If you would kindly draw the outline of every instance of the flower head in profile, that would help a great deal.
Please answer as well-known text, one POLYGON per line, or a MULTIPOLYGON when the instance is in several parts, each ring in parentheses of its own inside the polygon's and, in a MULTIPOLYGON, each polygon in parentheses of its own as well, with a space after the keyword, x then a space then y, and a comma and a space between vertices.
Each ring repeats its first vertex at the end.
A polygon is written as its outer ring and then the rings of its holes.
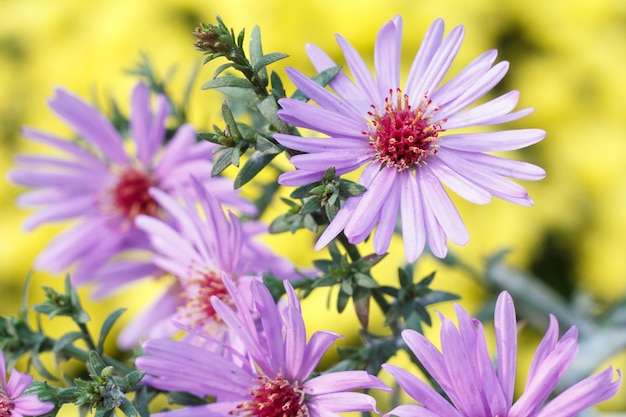
POLYGON ((241 222, 235 214, 229 211, 227 215, 215 196, 209 193, 198 180, 192 177, 193 193, 180 190, 181 203, 161 190, 154 188, 149 190, 149 194, 168 216, 166 221, 151 216, 139 215, 136 219, 137 227, 146 233, 151 243, 152 263, 161 270, 175 277, 175 281, 159 300, 132 321, 120 335, 118 342, 121 348, 128 349, 148 334, 151 338, 170 336, 178 331, 171 319, 189 328, 200 329, 213 335, 224 327, 211 304, 211 298, 215 296, 230 304, 230 297, 221 277, 224 272, 235 280, 245 279, 245 275, 269 273, 285 278, 293 278, 297 276, 292 264, 255 240, 256 235, 267 231, 267 226, 257 222, 241 222))
MULTIPOLYGON (((358 182, 368 189, 362 194, 349 198, 318 240, 316 249, 323 247, 342 231, 351 243, 363 242, 377 225, 372 244, 378 255, 387 251, 399 213, 401 217, 406 260, 417 260, 427 243, 433 254, 439 257, 446 256, 448 237, 454 244, 465 245, 469 239, 467 230, 443 185, 473 203, 486 204, 494 196, 520 205, 531 205, 532 201, 524 188, 509 179, 536 180, 545 177, 545 172, 537 166, 492 155, 486 152, 515 150, 539 142, 546 132, 536 129, 526 129, 464 133, 454 130, 478 126, 496 125, 518 119, 530 113, 532 108, 512 112, 518 102, 519 92, 511 91, 487 102, 472 106, 489 92, 504 76, 508 68, 508 62, 494 63, 497 54, 494 50, 484 53, 446 83, 442 83, 461 45, 464 27, 458 25, 444 38, 444 22, 438 19, 431 25, 413 62, 404 87, 400 83, 400 53, 402 22, 397 16, 380 29, 375 46, 375 78, 353 47, 342 36, 336 36, 355 82, 341 72, 329 83, 335 94, 317 84, 293 68, 288 68, 287 73, 298 89, 318 105, 287 98, 281 99, 279 117, 290 124, 323 133, 328 138, 306 137, 276 134, 275 139, 286 147, 302 152, 289 160, 298 170, 282 174, 278 182, 285 185, 298 186, 320 181, 331 166, 340 175, 365 167, 358 182)), ((316 69, 321 71, 337 65, 315 45, 308 45, 307 52, 316 69)))
POLYGON ((36 394, 32 394, 22 395, 32 382, 33 376, 13 370, 7 382, 6 364, 3 351, 0 350, 0 374, 2 389, 0 392, 0 417, 7 417, 39 416, 52 410, 55 405, 50 402, 43 402, 39 400, 36 394))
POLYGON ((49 103, 50 108, 77 133, 79 140, 68 140, 31 128, 24 128, 23 133, 25 137, 37 143, 49 146, 56 154, 45 155, 29 154, 16 156, 18 166, 10 172, 9 177, 15 184, 34 188, 19 196, 19 206, 40 209, 26 220, 24 226, 28 231, 44 223, 75 220, 75 224, 56 238, 34 261, 37 268, 58 274, 75 264, 71 280, 77 285, 90 281, 97 282, 104 291, 110 291, 118 284, 153 273, 155 268, 147 263, 124 263, 117 266, 116 274, 119 278, 117 283, 102 282, 100 270, 115 256, 128 250, 145 248, 149 245, 145 234, 134 226, 134 218, 140 214, 159 217, 162 211, 158 203, 147 191, 154 187, 173 194, 180 185, 188 187, 191 173, 201 180, 222 201, 250 209, 250 203, 242 203, 232 189, 232 182, 224 178, 211 178, 211 156, 215 146, 207 142, 197 143, 195 130, 188 124, 182 125, 167 142, 166 122, 171 106, 164 95, 157 95, 154 114, 152 110, 151 94, 146 84, 138 83, 132 93, 129 133, 131 141, 125 142, 121 133, 97 109, 65 90, 59 89, 49 103))
POLYGON ((621 383, 621 372, 617 380, 613 381, 614 369, 610 367, 577 383, 552 399, 548 399, 557 384, 574 359, 578 348, 578 336, 576 327, 572 327, 559 339, 558 324, 554 316, 550 316, 550 325, 533 358, 523 392, 514 403, 513 399, 516 370, 517 344, 517 326, 514 305, 508 292, 502 292, 498 298, 494 318, 497 353, 495 369, 489 355, 482 325, 479 321, 471 319, 461 307, 454 305, 458 321, 458 329, 450 319, 442 318, 441 341, 441 352, 421 334, 411 330, 403 330, 403 338, 409 347, 449 398, 450 403, 423 381, 402 368, 389 364, 382 365, 393 376, 404 391, 422 405, 401 405, 386 414, 402 417, 421 415, 453 417, 477 416, 528 417, 574 417, 587 408, 613 397, 619 390, 621 383))
POLYGON ((209 396, 216 398, 216 403, 180 409, 165 414, 169 416, 220 416, 227 417, 235 415, 262 417, 320 417, 348 411, 376 411, 375 400, 367 394, 350 391, 364 388, 389 389, 379 379, 363 371, 343 371, 311 376, 324 353, 339 336, 331 332, 321 331, 315 332, 308 342, 299 300, 290 284, 286 280, 287 303, 281 309, 276 305, 267 287, 259 280, 252 280, 250 287, 252 297, 248 299, 238 292, 232 281, 225 277, 224 282, 232 298, 236 311, 217 297, 213 297, 213 306, 239 342, 223 348, 226 354, 180 341, 153 339, 143 344, 148 356, 139 357, 136 362, 139 369, 147 373, 146 382, 154 387, 167 390, 187 391, 202 397, 209 396))

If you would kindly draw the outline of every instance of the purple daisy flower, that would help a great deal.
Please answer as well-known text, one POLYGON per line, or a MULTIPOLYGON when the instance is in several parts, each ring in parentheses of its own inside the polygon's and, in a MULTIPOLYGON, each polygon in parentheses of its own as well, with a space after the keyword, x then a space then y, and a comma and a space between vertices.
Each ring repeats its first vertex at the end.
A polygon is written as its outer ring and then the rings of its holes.
MULTIPOLYGON (((250 203, 243 203, 233 190, 232 182, 224 178, 211 178, 213 144, 206 142, 197 143, 195 130, 188 124, 181 126, 166 144, 166 119, 170 111, 169 101, 162 95, 156 96, 156 111, 151 113, 151 93, 146 85, 139 83, 133 90, 131 104, 132 110, 129 133, 132 139, 132 148, 127 148, 122 136, 115 128, 97 109, 63 89, 59 89, 49 103, 51 109, 75 131, 81 141, 70 141, 35 129, 25 128, 22 132, 27 139, 52 147, 60 156, 44 155, 18 155, 15 161, 20 165, 9 173, 10 180, 17 184, 35 189, 22 194, 18 199, 18 205, 29 208, 40 207, 39 211, 30 216, 23 225, 26 230, 31 230, 44 223, 77 219, 73 226, 58 236, 35 260, 35 268, 59 273, 76 264, 71 280, 77 285, 92 281, 100 285, 103 293, 116 287, 102 280, 100 270, 115 256, 129 249, 143 249, 149 246, 145 234, 133 225, 134 218, 140 214, 160 217, 160 206, 147 191, 154 186, 168 193, 175 193, 176 187, 182 184, 188 187, 190 174, 200 178, 220 200, 236 205, 241 209, 251 209, 250 203)), ((122 262, 111 267, 124 282, 149 275, 157 270, 147 262, 122 262)))
POLYGON ((508 417, 573 417, 582 411, 615 395, 621 386, 621 371, 617 371, 619 379, 612 381, 615 371, 610 367, 579 382, 552 399, 548 398, 567 369, 573 361, 578 349, 578 335, 576 327, 572 327, 559 339, 558 322, 554 316, 550 316, 550 325, 533 358, 523 394, 513 403, 517 350, 517 324, 513 302, 508 292, 502 292, 498 298, 494 316, 497 356, 495 369, 490 358, 482 325, 479 321, 473 319, 458 305, 454 306, 458 321, 458 330, 451 320, 442 317, 441 341, 442 353, 422 335, 412 330, 403 331, 402 336, 409 347, 449 398, 450 403, 423 381, 405 370, 390 364, 384 364, 383 368, 391 374, 405 392, 422 405, 400 405, 386 414, 402 417, 415 416, 429 416, 462 417, 478 415, 508 417))
POLYGON ((13 370, 7 382, 6 364, 3 351, 0 349, 0 374, 2 389, 0 392, 0 416, 5 417, 39 416, 52 410, 55 405, 50 402, 43 402, 39 400, 36 394, 32 394, 22 395, 32 382, 33 376, 13 370))
MULTIPOLYGON (((469 133, 452 133, 455 129, 498 124, 518 119, 530 113, 532 109, 511 112, 518 103, 519 93, 514 90, 492 100, 465 110, 484 96, 503 78, 508 68, 508 62, 494 63, 497 52, 492 50, 482 54, 451 80, 440 86, 459 49, 463 38, 463 26, 456 26, 445 39, 443 20, 436 20, 429 29, 414 61, 403 89, 400 84, 400 53, 402 22, 400 17, 396 17, 380 29, 375 46, 375 80, 358 53, 342 36, 336 36, 356 84, 341 72, 329 83, 336 95, 323 88, 293 68, 287 68, 287 74, 297 87, 318 105, 287 98, 280 100, 279 118, 293 125, 323 133, 330 138, 304 137, 276 134, 275 139, 286 147, 305 153, 294 156, 289 160, 298 170, 282 174, 278 181, 283 185, 298 186, 320 181, 328 168, 334 167, 338 176, 365 167, 358 182, 368 189, 365 193, 348 199, 318 240, 316 250, 322 248, 343 231, 351 243, 361 243, 378 225, 372 242, 378 255, 387 251, 400 212, 406 260, 417 260, 427 242, 434 255, 444 257, 447 252, 447 238, 457 245, 465 245, 469 239, 467 230, 443 185, 473 203, 486 204, 494 196, 520 205, 533 205, 525 189, 506 177, 537 181, 545 176, 544 170, 531 164, 498 157, 485 152, 516 150, 544 139, 545 132, 538 129, 526 129, 469 133)), ((307 54, 319 72, 337 65, 315 45, 307 45, 307 54)))
POLYGON ((236 307, 236 312, 215 296, 212 301, 214 307, 230 330, 240 342, 239 350, 232 345, 224 347, 227 355, 182 342, 164 339, 149 340, 143 346, 151 356, 138 357, 136 365, 147 373, 146 382, 160 389, 188 391, 200 396, 216 397, 215 403, 167 412, 167 416, 227 416, 238 415, 264 417, 309 417, 336 416, 338 412, 363 411, 377 411, 374 399, 367 394, 349 391, 370 388, 390 390, 382 381, 364 371, 341 371, 310 377, 322 356, 339 335, 324 331, 315 332, 308 342, 299 300, 290 284, 286 280, 287 303, 279 309, 266 286, 259 279, 251 282, 252 299, 245 300, 226 276, 224 282, 236 307))
POLYGON ((227 217, 217 199, 204 188, 200 182, 192 178, 194 197, 184 190, 180 191, 182 204, 160 189, 150 189, 149 194, 167 214, 167 221, 145 215, 139 215, 136 219, 136 226, 146 233, 152 245, 152 263, 160 270, 175 276, 175 281, 159 300, 137 317, 122 332, 118 340, 120 347, 127 349, 133 346, 147 334, 152 338, 170 336, 180 330, 172 324, 172 319, 188 328, 200 329, 213 336, 224 327, 212 306, 211 297, 216 296, 229 304, 230 298, 221 278, 223 272, 236 279, 245 275, 269 273, 285 278, 297 278, 292 264, 287 260, 274 254, 269 248, 254 240, 254 236, 267 231, 267 227, 258 222, 242 222, 230 211, 227 217))

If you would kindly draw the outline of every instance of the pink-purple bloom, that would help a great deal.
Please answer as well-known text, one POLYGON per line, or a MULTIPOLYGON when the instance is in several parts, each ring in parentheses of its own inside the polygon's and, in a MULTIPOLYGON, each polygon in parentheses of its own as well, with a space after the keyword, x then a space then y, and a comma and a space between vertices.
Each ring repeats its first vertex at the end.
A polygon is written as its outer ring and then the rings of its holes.
POLYGON ((287 303, 280 308, 276 305, 267 287, 258 279, 251 282, 251 298, 243 297, 231 281, 225 276, 224 282, 232 298, 234 309, 215 296, 212 301, 214 308, 239 342, 225 347, 222 352, 183 342, 165 339, 153 339, 143 344, 148 356, 139 357, 136 362, 138 368, 148 373, 144 381, 157 388, 190 392, 202 397, 209 396, 216 398, 214 403, 167 412, 166 416, 217 416, 228 417, 234 415, 265 417, 311 417, 336 416, 339 412, 362 411, 377 411, 375 401, 369 394, 350 391, 369 388, 389 390, 378 378, 363 371, 343 371, 311 376, 322 356, 340 335, 325 331, 315 332, 308 341, 299 300, 290 284, 286 281, 287 303))
MULTIPOLYGON (((302 152, 289 160, 298 170, 282 174, 279 180, 282 185, 299 186, 320 181, 328 168, 334 167, 338 176, 364 167, 358 182, 368 189, 365 193, 349 198, 319 238, 315 250, 322 248, 342 231, 351 243, 362 243, 377 225, 373 240, 374 250, 380 254, 387 251, 400 213, 405 256, 408 261, 416 261, 427 243, 434 256, 443 257, 447 254, 447 239, 458 245, 466 245, 470 235, 443 185, 471 202, 484 205, 494 196, 520 205, 533 205, 524 188, 509 179, 538 180, 545 176, 544 170, 528 163, 506 159, 488 153, 523 148, 544 139, 545 132, 538 129, 523 129, 466 133, 455 129, 501 124, 518 119, 532 112, 530 108, 512 112, 518 102, 519 92, 512 91, 475 106, 506 74, 509 63, 502 61, 493 66, 497 53, 495 49, 485 52, 449 81, 441 84, 461 45, 464 35, 463 26, 457 26, 444 38, 444 23, 440 18, 431 25, 413 62, 403 88, 400 83, 400 54, 402 23, 399 15, 384 25, 378 35, 374 51, 375 79, 353 46, 338 34, 337 40, 354 80, 341 72, 330 82, 333 94, 293 68, 287 68, 287 74, 297 87, 317 105, 287 98, 280 100, 279 117, 290 124, 323 133, 327 138, 275 134, 276 140, 286 147, 302 152)), ((335 62, 315 45, 307 45, 307 53, 316 69, 320 71, 336 66, 335 62)))
POLYGON ((179 330, 171 321, 214 335, 224 328, 211 304, 211 297, 216 296, 228 302, 229 297, 221 277, 225 272, 236 281, 246 275, 270 273, 282 278, 297 278, 293 265, 286 259, 277 255, 263 244, 255 240, 256 236, 267 231, 267 226, 255 221, 241 222, 235 214, 229 211, 227 216, 217 199, 204 188, 200 182, 192 178, 193 194, 183 190, 179 192, 180 202, 161 190, 154 188, 149 190, 149 194, 167 215, 167 221, 145 215, 136 216, 136 226, 145 232, 151 242, 152 262, 158 269, 173 276, 175 280, 168 289, 151 307, 140 314, 123 330, 118 340, 119 346, 128 350, 146 335, 152 338, 171 336, 179 330))
POLYGON ((523 393, 514 402, 514 390, 516 375, 517 345, 517 327, 515 311, 512 299, 506 291, 497 298, 494 320, 497 351, 495 369, 489 354, 482 324, 472 318, 460 306, 455 305, 458 329, 450 319, 442 317, 441 340, 441 352, 422 335, 412 330, 403 330, 402 338, 449 398, 449 402, 426 383, 406 370, 390 364, 384 364, 383 368, 391 373, 402 389, 421 405, 407 404, 398 406, 386 414, 401 417, 425 416, 458 417, 481 416, 517 417, 574 417, 587 408, 613 397, 619 390, 622 378, 619 369, 617 379, 613 381, 615 370, 610 367, 575 384, 553 398, 549 398, 557 384, 576 356, 578 345, 578 333, 576 327, 572 327, 559 339, 558 322, 554 316, 550 316, 550 325, 538 347, 531 363, 523 393))
POLYGON ((52 410, 55 405, 50 402, 43 402, 39 400, 36 394, 31 394, 23 395, 24 391, 28 388, 33 379, 32 375, 22 373, 16 370, 12 371, 7 382, 7 378, 6 365, 3 351, 0 349, 0 375, 2 387, 0 394, 0 417, 11 417, 38 416, 46 413, 52 410))
POLYGON ((132 93, 128 141, 100 111, 76 96, 60 88, 48 104, 55 114, 76 132, 77 139, 69 140, 31 128, 23 128, 23 135, 34 142, 48 146, 55 152, 47 155, 30 154, 16 156, 17 167, 10 172, 9 177, 15 184, 34 188, 18 197, 18 205, 29 208, 40 208, 23 224, 27 231, 46 223, 75 220, 71 227, 55 238, 35 260, 35 267, 58 274, 75 265, 71 276, 74 284, 78 285, 90 282, 96 282, 102 295, 120 284, 158 272, 154 266, 146 262, 110 262, 113 258, 131 250, 140 250, 149 247, 147 236, 134 226, 134 218, 140 214, 161 217, 161 208, 148 192, 148 188, 155 187, 173 195, 179 187, 189 187, 190 175, 196 176, 222 201, 250 211, 252 205, 243 202, 233 190, 232 181, 225 178, 211 178, 213 143, 197 142, 195 129, 187 123, 177 129, 171 138, 167 139, 166 120, 170 112, 170 105, 165 95, 157 95, 152 113, 152 96, 146 84, 138 83, 132 93), (120 277, 115 284, 104 279, 112 275, 120 277))

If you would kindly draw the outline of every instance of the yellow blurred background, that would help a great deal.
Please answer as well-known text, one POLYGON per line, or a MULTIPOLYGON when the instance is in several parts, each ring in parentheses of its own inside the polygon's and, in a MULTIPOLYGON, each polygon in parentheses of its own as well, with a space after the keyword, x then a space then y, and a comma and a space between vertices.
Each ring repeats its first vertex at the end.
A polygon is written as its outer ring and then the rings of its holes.
MULTIPOLYGON (((16 314, 22 284, 35 256, 64 225, 46 226, 26 235, 19 226, 28 213, 15 209, 14 200, 21 190, 5 180, 15 154, 32 148, 18 133, 24 124, 63 135, 71 132, 47 110, 46 101, 60 85, 90 100, 95 99, 105 106, 110 96, 125 107, 135 78, 123 72, 139 63, 141 52, 148 56, 161 76, 175 69, 169 89, 174 99, 182 99, 182 87, 203 57, 194 49, 192 31, 200 21, 212 23, 217 13, 236 31, 259 24, 265 52, 287 52, 291 57, 270 67, 284 77, 284 65, 295 66, 311 76, 314 72, 304 53, 304 43, 315 42, 339 62, 343 62, 333 36, 337 31, 352 42, 370 64, 373 59, 373 42, 380 26, 398 13, 404 17, 403 58, 405 74, 428 26, 437 16, 446 20, 446 30, 463 23, 467 37, 451 71, 452 75, 485 50, 498 48, 500 60, 510 60, 510 71, 496 92, 518 89, 521 93, 520 108, 535 107, 535 112, 510 127, 538 127, 547 131, 547 139, 532 148, 508 155, 545 167, 548 177, 541 182, 525 184, 535 202, 534 208, 520 207, 497 200, 486 206, 475 206, 455 199, 472 238, 467 247, 450 247, 455 254, 478 268, 491 253, 506 247, 514 250, 507 259, 510 264, 534 272, 567 297, 581 289, 607 304, 624 296, 626 289, 626 56, 626 2, 619 0, 498 1, 494 0, 344 0, 262 1, 240 0, 198 1, 190 0, 0 0, 0 239, 0 315, 16 314)), ((216 92, 200 91, 200 85, 211 76, 214 66, 201 69, 192 97, 190 119, 198 129, 208 129, 215 123, 222 126, 219 110, 222 97, 216 92)), ((419 274, 439 269, 435 287, 460 292, 468 309, 476 308, 484 294, 470 278, 428 259, 420 263, 419 274)), ((346 334, 357 325, 349 310, 339 321, 318 304, 326 294, 304 303, 313 328, 327 328, 346 334)), ((137 299, 128 294, 140 294, 147 299, 158 290, 148 281, 108 301, 86 303, 94 319, 93 329, 108 313, 137 299)), ((296 237, 286 234, 267 239, 280 251, 305 267, 315 255, 303 255, 314 237, 300 232, 296 237)), ((62 288, 63 279, 36 272, 31 290, 33 301, 41 300, 38 289, 41 284, 62 288)), ((376 271, 394 277, 402 254, 392 254, 376 271)), ((604 408, 617 411, 626 409, 626 400, 617 398, 604 408)))

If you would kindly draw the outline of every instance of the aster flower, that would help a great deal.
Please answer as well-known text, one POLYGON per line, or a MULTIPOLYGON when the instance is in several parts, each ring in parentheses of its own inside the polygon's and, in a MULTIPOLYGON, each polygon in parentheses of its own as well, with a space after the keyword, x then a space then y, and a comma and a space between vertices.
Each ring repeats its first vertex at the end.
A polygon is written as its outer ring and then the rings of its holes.
POLYGON ((190 193, 183 190, 179 193, 182 199, 181 204, 167 193, 155 188, 149 190, 149 195, 167 214, 167 221, 144 215, 137 216, 136 221, 138 228, 146 233, 152 245, 152 263, 161 270, 174 276, 175 280, 163 296, 125 328, 118 340, 120 347, 127 349, 135 345, 143 336, 158 337, 171 336, 179 330, 172 324, 172 319, 190 328, 200 328, 207 333, 214 335, 224 327, 210 302, 212 296, 216 296, 228 303, 230 298, 221 278, 222 273, 226 273, 234 279, 250 274, 272 273, 283 278, 293 278, 297 276, 291 263, 273 253, 269 248, 254 240, 257 235, 267 231, 267 227, 259 222, 242 222, 230 211, 227 216, 216 198, 206 190, 198 180, 192 178, 195 199, 190 193))
POLYGON ((50 402, 43 402, 39 400, 36 394, 21 395, 28 387, 34 378, 30 375, 13 370, 7 382, 6 364, 3 351, 0 349, 0 374, 2 389, 0 392, 0 416, 5 417, 39 416, 50 411, 54 408, 54 404, 50 402))
POLYGON ((200 396, 211 396, 217 399, 215 403, 167 412, 167 416, 227 416, 238 415, 264 417, 308 417, 335 416, 337 412, 360 411, 376 411, 375 400, 367 394, 349 391, 363 388, 388 389, 379 379, 363 371, 341 371, 310 377, 323 354, 339 336, 331 332, 319 331, 313 334, 308 342, 299 300, 290 284, 286 280, 287 304, 280 310, 268 290, 259 279, 251 282, 251 305, 238 292, 232 281, 225 277, 224 282, 233 300, 236 311, 215 296, 212 300, 213 306, 226 324, 241 343, 241 348, 234 353, 233 346, 225 347, 227 356, 182 342, 164 339, 149 340, 143 346, 150 355, 139 357, 136 363, 139 369, 147 372, 145 382, 160 389, 188 391, 200 396))
MULTIPOLYGON (((375 45, 375 79, 354 48, 342 36, 336 36, 356 84, 341 72, 329 83, 336 96, 291 67, 286 73, 297 87, 318 105, 287 98, 280 100, 279 117, 290 124, 326 134, 328 138, 302 137, 276 133, 275 139, 286 147, 302 152, 289 160, 298 170, 282 174, 278 181, 283 185, 298 186, 320 181, 328 168, 334 167, 338 176, 364 167, 358 182, 368 189, 365 193, 349 198, 319 238, 315 250, 322 248, 343 231, 351 243, 360 243, 366 239, 377 224, 373 240, 374 249, 379 255, 387 251, 400 212, 406 260, 413 261, 418 258, 427 242, 435 256, 444 257, 447 252, 447 238, 457 245, 465 245, 470 239, 466 228, 443 185, 473 203, 486 204, 494 196, 520 205, 533 205, 526 190, 506 177, 536 181, 546 175, 541 168, 527 163, 506 159, 486 153, 519 149, 540 141, 546 134, 540 129, 526 129, 454 134, 455 129, 499 124, 518 119, 530 113, 532 109, 511 112, 518 103, 519 92, 511 91, 490 101, 466 109, 487 94, 504 76, 508 68, 508 62, 494 63, 497 53, 494 49, 479 56, 455 77, 440 86, 459 49, 464 35, 463 26, 457 26, 444 38, 444 22, 438 19, 431 25, 413 62, 404 89, 400 84, 400 53, 402 22, 399 16, 382 26, 375 45)), ((307 54, 319 72, 337 65, 315 45, 307 45, 307 54)))
POLYGON ((614 369, 610 367, 577 383, 552 399, 547 400, 560 379, 575 358, 578 346, 578 335, 576 327, 572 327, 559 339, 558 322, 554 316, 550 316, 550 325, 532 360, 523 393, 513 402, 516 371, 517 341, 515 308, 508 292, 502 292, 498 298, 494 316, 497 356, 495 369, 490 359, 481 322, 472 319, 460 306, 454 305, 458 321, 458 330, 451 320, 442 317, 441 341, 442 353, 422 335, 412 330, 403 331, 402 336, 408 346, 443 390, 451 402, 446 400, 427 384, 407 371, 391 364, 384 364, 383 368, 391 373, 403 390, 422 405, 401 405, 386 414, 400 417, 421 415, 428 416, 462 417, 473 416, 528 417, 573 417, 582 411, 615 395, 621 386, 621 374, 618 369, 618 379, 613 382, 614 369))
MULTIPOLYGON (((100 270, 115 256, 131 249, 143 249, 149 246, 146 236, 132 224, 138 214, 160 217, 161 208, 148 192, 149 187, 156 187, 168 193, 175 193, 175 185, 188 186, 190 173, 196 176, 221 200, 249 211, 251 203, 244 203, 232 190, 232 182, 224 178, 211 179, 213 145, 207 142, 196 143, 196 133, 190 124, 181 125, 167 144, 165 122, 170 110, 169 102, 164 95, 157 95, 155 112, 151 113, 151 95, 147 86, 139 82, 132 92, 130 126, 131 146, 126 146, 122 136, 115 128, 97 109, 63 89, 59 89, 49 103, 51 109, 76 132, 81 141, 71 141, 31 128, 24 128, 23 133, 27 139, 49 146, 60 155, 18 155, 15 161, 20 165, 8 174, 13 183, 34 188, 18 197, 18 205, 29 208, 40 207, 39 211, 31 215, 24 223, 25 230, 31 230, 42 224, 73 219, 76 223, 57 237, 35 260, 35 268, 59 273, 76 264, 71 280, 76 286, 92 280, 100 284, 103 294, 116 286, 102 280, 100 270)), ((149 263, 125 261, 112 267, 123 282, 149 275, 157 270, 149 263)))

